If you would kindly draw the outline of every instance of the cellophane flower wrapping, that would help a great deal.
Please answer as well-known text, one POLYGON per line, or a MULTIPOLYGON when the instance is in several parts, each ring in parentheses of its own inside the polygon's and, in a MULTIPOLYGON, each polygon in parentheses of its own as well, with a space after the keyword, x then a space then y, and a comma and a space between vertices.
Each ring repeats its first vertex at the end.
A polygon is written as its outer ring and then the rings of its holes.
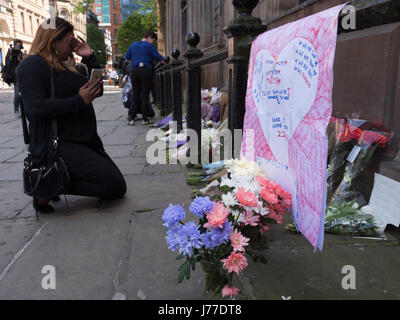
POLYGON ((394 134, 382 126, 358 119, 348 118, 337 118, 333 117, 328 128, 331 130, 329 145, 331 150, 327 170, 327 211, 324 231, 343 235, 366 236, 378 235, 383 232, 382 228, 371 212, 363 212, 363 207, 367 205, 372 191, 374 166, 382 153, 391 141, 394 134))

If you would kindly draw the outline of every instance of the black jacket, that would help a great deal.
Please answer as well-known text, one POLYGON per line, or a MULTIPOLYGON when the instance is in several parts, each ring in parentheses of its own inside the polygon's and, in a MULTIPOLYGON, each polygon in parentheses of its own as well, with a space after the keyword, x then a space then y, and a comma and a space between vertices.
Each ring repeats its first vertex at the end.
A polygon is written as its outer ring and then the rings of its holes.
MULTIPOLYGON (((52 70, 43 58, 37 55, 32 55, 25 59, 19 66, 17 70, 17 79, 22 97, 26 114, 29 121, 30 145, 30 150, 35 162, 39 163, 45 159, 47 153, 47 149, 52 136, 51 127, 51 120, 55 118, 58 124, 58 135, 60 143, 65 141, 75 143, 83 144, 94 150, 104 151, 103 145, 97 133, 97 128, 95 112, 92 104, 86 106, 81 96, 78 93, 80 89, 89 79, 85 76, 65 69, 64 71, 52 70), (55 89, 55 98, 51 100, 51 72, 53 72, 55 89)), ((88 58, 82 60, 82 63, 86 64, 90 75, 92 69, 101 67, 97 64, 94 54, 88 58)))

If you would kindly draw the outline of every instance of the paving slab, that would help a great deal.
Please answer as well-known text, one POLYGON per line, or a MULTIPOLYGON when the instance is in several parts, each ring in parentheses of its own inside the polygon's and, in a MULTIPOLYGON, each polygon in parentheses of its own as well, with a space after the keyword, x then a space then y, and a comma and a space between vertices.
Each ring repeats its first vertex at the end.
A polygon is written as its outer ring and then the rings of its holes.
POLYGON ((129 216, 122 214, 98 214, 82 215, 78 213, 70 216, 58 216, 48 220, 48 223, 41 233, 24 253, 6 276, 2 279, 0 287, 0 299, 31 299, 35 300, 62 299, 99 299, 104 300, 111 299, 114 294, 113 280, 117 271, 121 257, 121 251, 129 229, 129 216), (56 271, 56 290, 44 290, 41 285, 43 277, 42 268, 47 265, 54 266, 56 271))
POLYGON ((0 162, 5 162, 10 159, 22 153, 24 149, 20 148, 16 148, 4 147, 0 142, 0 162))
POLYGON ((120 126, 114 131, 109 135, 106 136, 102 139, 105 146, 116 145, 126 145, 128 146, 132 145, 136 137, 136 134, 134 128, 129 126, 120 126))
POLYGON ((106 145, 105 148, 106 152, 114 159, 119 158, 124 158, 128 157, 132 154, 133 150, 131 146, 129 144, 128 146, 124 145, 120 146, 116 146, 106 145))
POLYGON ((17 163, 7 163, 3 168, 3 164, 0 163, 0 181, 22 181, 23 164, 24 163, 21 162, 17 163))
POLYGON ((0 220, 4 220, 9 219, 16 217, 28 207, 30 207, 31 202, 31 198, 27 196, 23 193, 23 188, 22 181, 18 181, 14 182, 0 183, 0 220))

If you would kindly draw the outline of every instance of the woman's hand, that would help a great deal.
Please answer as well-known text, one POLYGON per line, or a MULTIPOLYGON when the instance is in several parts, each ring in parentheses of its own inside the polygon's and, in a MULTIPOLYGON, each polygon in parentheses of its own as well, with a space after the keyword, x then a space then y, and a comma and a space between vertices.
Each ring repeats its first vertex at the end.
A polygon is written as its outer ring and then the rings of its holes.
POLYGON ((92 56, 92 50, 85 40, 78 36, 79 40, 74 37, 71 37, 69 41, 70 41, 70 44, 74 52, 78 55, 82 57, 89 57, 91 54, 92 56))
POLYGON ((79 93, 83 100, 86 105, 89 105, 93 100, 101 95, 102 89, 101 91, 102 81, 98 80, 94 85, 90 85, 90 81, 88 81, 85 85, 80 88, 79 93))

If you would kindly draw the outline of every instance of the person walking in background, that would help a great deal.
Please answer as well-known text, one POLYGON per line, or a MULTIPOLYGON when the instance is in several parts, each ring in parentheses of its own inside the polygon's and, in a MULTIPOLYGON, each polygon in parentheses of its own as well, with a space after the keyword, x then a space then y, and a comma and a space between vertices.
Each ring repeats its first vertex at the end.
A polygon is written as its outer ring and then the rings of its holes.
POLYGON ((17 117, 21 117, 19 107, 20 102, 19 99, 19 89, 18 82, 16 76, 16 70, 19 65, 22 61, 24 57, 23 51, 23 42, 19 39, 14 39, 14 46, 10 46, 6 56, 5 62, 5 66, 9 71, 10 77, 12 78, 11 83, 14 83, 14 112, 17 117))
MULTIPOLYGON (((101 79, 92 85, 87 76, 80 74, 74 65, 67 63, 73 52, 82 57, 82 63, 86 65, 90 74, 93 69, 101 69, 89 45, 83 39, 77 40, 73 34, 74 27, 67 20, 56 17, 56 28, 44 28, 40 25, 33 41, 29 56, 22 62, 17 71, 17 76, 26 115, 29 121, 29 131, 30 135, 29 148, 35 167, 39 167, 48 160, 49 152, 48 142, 52 139, 52 120, 57 119, 58 143, 58 152, 65 162, 70 176, 69 188, 67 194, 101 198, 102 199, 118 199, 123 197, 126 192, 126 184, 123 176, 118 168, 105 151, 103 144, 97 132, 96 117, 92 101, 103 95, 103 84, 101 79), (55 98, 51 97, 51 87, 53 83, 55 98)), ((54 212, 54 208, 48 204, 51 199, 33 199, 33 209, 42 213, 54 212)))
POLYGON ((157 40, 157 36, 155 32, 151 31, 147 31, 141 41, 134 42, 129 48, 126 55, 126 59, 131 61, 131 78, 133 90, 133 103, 131 107, 132 109, 130 113, 131 117, 129 121, 129 125, 133 125, 137 114, 141 112, 143 119, 143 125, 153 124, 148 120, 149 98, 151 89, 153 85, 153 68, 152 66, 153 60, 160 61, 168 61, 168 57, 164 57, 160 54, 158 52, 154 45, 157 40))
POLYGON ((119 85, 118 84, 118 74, 116 70, 112 69, 110 73, 110 77, 112 80, 112 84, 115 86, 119 85))

